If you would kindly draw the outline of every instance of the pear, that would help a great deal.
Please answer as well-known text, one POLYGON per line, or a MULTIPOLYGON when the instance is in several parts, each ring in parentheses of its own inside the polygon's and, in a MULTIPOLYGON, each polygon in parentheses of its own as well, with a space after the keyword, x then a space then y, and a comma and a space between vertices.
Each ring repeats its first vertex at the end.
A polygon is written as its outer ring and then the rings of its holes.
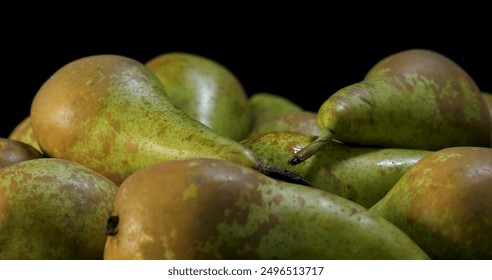
POLYGON ((213 130, 190 117, 170 102, 161 83, 157 79, 142 63, 127 57, 116 55, 97 55, 80 58, 67 64, 54 73, 41 87, 35 96, 31 106, 31 120, 33 132, 43 151, 50 157, 63 158, 76 162, 92 169, 110 179, 118 185, 129 175, 139 169, 161 161, 199 157, 205 157, 229 160, 287 180, 308 184, 296 175, 266 165, 251 151, 236 141, 218 134, 213 130))
POLYGON ((492 259, 492 149, 480 147, 453 147, 440 150, 426 157, 410 168, 407 172, 388 193, 385 197, 369 210, 387 219, 408 234, 432 259, 492 259))
POLYGON ((317 114, 313 112, 307 111, 303 111, 301 112, 289 113, 280 116, 274 117, 255 127, 254 127, 249 136, 249 137, 270 132, 279 131, 289 131, 296 132, 308 135, 320 136, 320 130, 317 123, 317 114))
MULTIPOLYGON (((491 119, 492 121, 492 94, 487 92, 482 92, 482 95, 485 101, 488 108, 491 119)), ((489 145, 490 143, 490 147, 492 147, 492 132, 491 135, 491 139, 489 145)))
POLYGON ((16 163, 0 169, 0 259, 102 259, 106 237, 105 228, 117 188, 114 183, 93 171, 76 163, 62 159, 48 158, 43 158, 16 163))
POLYGON ((215 61, 205 57, 189 53, 172 52, 160 55, 150 60, 145 64, 157 77, 164 87, 166 92, 172 103, 184 111, 192 118, 215 130, 219 134, 237 140, 243 139, 249 134, 252 119, 247 96, 240 82, 229 69, 215 61))
POLYGON ((279 131, 250 137, 241 142, 271 165, 287 169, 303 177, 322 189, 333 193, 355 202, 367 208, 372 206, 382 198, 404 174, 407 170, 421 159, 433 152, 422 150, 379 148, 373 148, 358 146, 352 146, 332 141, 328 143, 313 156, 301 164, 291 167, 285 160, 313 141, 316 137, 293 132, 279 131))
POLYGON ((254 130, 258 127, 262 125, 270 120, 287 114, 294 113, 298 113, 304 111, 303 108, 293 102, 287 98, 282 96, 270 93, 264 92, 259 92, 250 96, 249 101, 249 107, 250 107, 253 120, 252 121, 252 130, 254 130))
POLYGON ((40 152, 31 146, 27 144, 18 141, 5 138, 0 138, 0 168, 19 162, 38 158, 42 158, 44 156, 40 152))
POLYGON ((374 145, 388 147, 427 150, 433 151, 454 146, 488 146, 490 141, 491 123, 487 108, 480 91, 470 76, 458 65, 447 57, 433 51, 420 49, 413 49, 394 54, 380 61, 370 70, 363 81, 345 87, 329 97, 318 110, 318 124, 322 132, 320 137, 289 160, 289 164, 298 164, 311 156, 333 138, 342 142, 364 145, 374 145))
POLYGON ((21 122, 17 124, 8 137, 10 139, 22 142, 29 145, 33 147, 41 153, 43 153, 38 143, 33 134, 33 130, 32 129, 30 116, 24 118, 21 122))
POLYGON ((162 162, 139 170, 126 179, 117 191, 113 212, 108 224, 108 236, 104 252, 104 259, 427 259, 427 255, 401 231, 390 223, 359 205, 325 191, 272 179, 254 170, 228 161, 213 159, 191 159, 162 162))

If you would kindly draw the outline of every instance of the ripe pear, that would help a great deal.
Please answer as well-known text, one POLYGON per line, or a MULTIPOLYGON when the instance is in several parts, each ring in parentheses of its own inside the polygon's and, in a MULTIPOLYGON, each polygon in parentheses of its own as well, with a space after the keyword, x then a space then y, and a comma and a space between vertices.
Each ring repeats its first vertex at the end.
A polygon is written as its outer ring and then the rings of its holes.
POLYGON ((407 172, 389 192, 385 197, 369 210, 374 213, 382 216, 404 231, 434 259, 492 259, 492 149, 480 147, 453 147, 440 150, 423 159, 413 166, 407 172))
POLYGON ((491 123, 487 108, 480 91, 470 76, 458 65, 447 57, 433 51, 420 49, 413 49, 394 54, 380 61, 369 71, 364 80, 346 87, 333 94, 323 103, 318 112, 318 124, 322 132, 320 137, 289 160, 289 164, 298 164, 311 156, 333 138, 342 142, 364 145, 374 145, 387 147, 429 150, 433 151, 452 146, 488 146, 490 141, 491 123))
POLYGON ((139 169, 161 161, 199 157, 205 157, 229 160, 287 180, 309 184, 296 175, 266 165, 252 152, 236 141, 218 134, 206 126, 190 117, 170 102, 161 83, 157 79, 143 64, 131 58, 115 55, 95 55, 78 59, 67 64, 54 73, 41 87, 35 96, 31 108, 31 119, 33 132, 42 149, 48 156, 71 160, 90 168, 110 179, 118 185, 129 175, 139 169))
POLYGON ((404 174, 408 169, 425 156, 433 152, 421 150, 399 149, 352 146, 332 141, 328 143, 313 156, 301 164, 291 167, 285 160, 313 141, 316 137, 293 132, 279 131, 250 137, 241 142, 269 164, 287 169, 303 177, 322 189, 333 193, 355 202, 367 208, 371 207, 383 197, 404 174))
POLYGON ((289 131, 296 132, 308 135, 320 136, 320 130, 317 123, 317 114, 313 112, 307 111, 301 111, 303 112, 288 113, 284 115, 273 117, 269 120, 253 128, 249 136, 257 135, 270 132, 279 131, 289 131))
POLYGON ((410 239, 395 226, 361 206, 333 194, 321 190, 275 180, 249 168, 227 161, 212 159, 191 159, 164 162, 139 170, 126 179, 117 192, 114 204, 114 210, 108 224, 108 236, 104 253, 104 259, 427 259, 426 254, 410 239))
MULTIPOLYGON (((492 121, 492 94, 487 92, 482 92, 482 95, 485 101, 488 108, 491 119, 492 121)), ((492 132, 491 135, 491 139, 489 145, 490 143, 490 147, 492 147, 492 132)))
POLYGON ((25 118, 24 118, 12 131, 8 137, 10 139, 22 142, 27 144, 33 147, 41 153, 43 153, 38 143, 33 134, 30 116, 29 116, 25 118))
POLYGON ((287 114, 294 113, 298 113, 304 111, 300 106, 288 99, 279 95, 263 92, 259 92, 250 96, 249 101, 249 106, 251 110, 253 120, 252 121, 252 130, 253 130, 267 122, 273 118, 279 117, 287 114))
POLYGON ((113 182, 91 170, 76 163, 61 159, 47 158, 19 162, 0 169, 0 259, 102 259, 106 237, 105 232, 106 223, 112 206, 117 187, 113 182))
POLYGON ((0 168, 19 162, 38 158, 42 158, 44 156, 40 152, 31 146, 27 144, 18 141, 5 138, 0 138, 0 168))
POLYGON ((243 139, 248 135, 251 128, 252 118, 248 101, 248 97, 240 82, 229 69, 213 60, 199 55, 188 53, 173 52, 160 55, 150 60, 145 64, 157 77, 163 85, 166 92, 172 103, 184 111, 192 118, 215 130, 219 134, 237 140, 243 139))

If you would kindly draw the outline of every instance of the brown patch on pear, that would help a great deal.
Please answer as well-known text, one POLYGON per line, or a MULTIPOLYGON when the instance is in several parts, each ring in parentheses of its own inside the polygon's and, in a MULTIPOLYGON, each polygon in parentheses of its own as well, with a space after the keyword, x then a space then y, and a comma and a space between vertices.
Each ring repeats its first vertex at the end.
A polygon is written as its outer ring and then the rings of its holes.
POLYGON ((31 146, 27 144, 18 141, 5 138, 0 138, 0 168, 19 162, 38 158, 42 158, 44 156, 40 152, 31 146))

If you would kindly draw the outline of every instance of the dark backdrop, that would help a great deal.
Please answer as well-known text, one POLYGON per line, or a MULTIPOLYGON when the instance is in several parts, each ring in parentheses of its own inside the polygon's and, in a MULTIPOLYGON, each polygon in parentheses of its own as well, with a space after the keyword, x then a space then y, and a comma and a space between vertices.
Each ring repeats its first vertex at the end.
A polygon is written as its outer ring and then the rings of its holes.
POLYGON ((30 26, 24 30, 7 30, 3 37, 2 66, 2 100, 0 136, 5 138, 20 120, 28 115, 32 99, 43 82, 60 67, 73 60, 88 55, 108 53, 125 55, 144 62, 162 53, 173 51, 182 51, 196 53, 218 61, 230 69, 239 78, 249 95, 257 92, 269 92, 285 96, 308 110, 316 111, 325 99, 340 88, 361 80, 369 68, 383 57, 402 50, 413 48, 427 48, 440 52, 457 62, 473 77, 483 91, 492 91, 492 47, 486 42, 491 33, 472 34, 478 30, 471 26, 452 26, 447 22, 437 22, 431 26, 397 26, 397 31, 386 30, 375 32, 370 22, 359 23, 354 30, 341 30, 339 25, 318 19, 278 22, 274 20, 266 22, 264 18, 250 18, 251 22, 243 22, 241 26, 230 27, 226 21, 215 24, 173 25, 165 24, 149 29, 129 24, 123 25, 112 23, 95 27, 61 28, 63 21, 53 25, 30 26))

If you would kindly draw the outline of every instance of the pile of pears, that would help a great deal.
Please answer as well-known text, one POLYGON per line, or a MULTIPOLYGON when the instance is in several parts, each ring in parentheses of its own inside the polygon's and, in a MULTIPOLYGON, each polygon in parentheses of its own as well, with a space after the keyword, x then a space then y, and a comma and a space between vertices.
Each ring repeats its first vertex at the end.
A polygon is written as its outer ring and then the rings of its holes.
POLYGON ((122 55, 96 55, 79 58, 63 66, 42 84, 32 100, 30 114, 4 138, 0 138, 0 259, 384 259, 492 259, 492 95, 482 91, 462 68, 444 55, 425 49, 411 49, 392 54, 376 63, 362 80, 330 94, 317 112, 306 110, 281 95, 265 92, 248 93, 234 74, 218 61, 195 54, 176 52, 161 54, 144 63, 122 55))

